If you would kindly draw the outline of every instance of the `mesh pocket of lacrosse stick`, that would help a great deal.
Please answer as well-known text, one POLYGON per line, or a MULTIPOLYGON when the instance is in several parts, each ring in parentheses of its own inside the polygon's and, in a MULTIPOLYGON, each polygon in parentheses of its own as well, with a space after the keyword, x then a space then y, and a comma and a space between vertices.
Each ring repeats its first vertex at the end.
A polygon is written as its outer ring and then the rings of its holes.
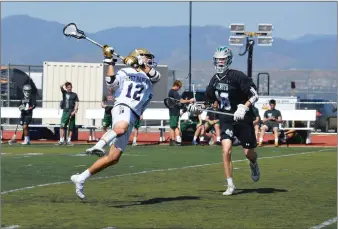
POLYGON ((164 105, 169 109, 178 108, 182 108, 183 104, 180 101, 169 97, 169 98, 164 99, 164 105))
POLYGON ((86 37, 83 31, 78 29, 75 23, 70 23, 64 27, 63 32, 65 36, 69 37, 73 37, 77 39, 84 39, 86 37))

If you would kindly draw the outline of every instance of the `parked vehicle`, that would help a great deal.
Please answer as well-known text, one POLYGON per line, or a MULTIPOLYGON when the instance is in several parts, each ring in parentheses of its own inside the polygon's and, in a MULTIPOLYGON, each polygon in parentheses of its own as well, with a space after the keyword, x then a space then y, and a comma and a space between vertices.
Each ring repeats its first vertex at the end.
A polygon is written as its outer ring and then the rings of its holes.
POLYGON ((316 121, 310 123, 311 127, 315 128, 316 130, 319 129, 323 132, 328 132, 328 130, 335 130, 337 133, 337 107, 332 104, 320 104, 315 102, 329 102, 331 101, 320 99, 300 99, 299 102, 314 102, 310 104, 306 104, 302 103, 297 104, 297 109, 301 109, 316 110, 316 121))

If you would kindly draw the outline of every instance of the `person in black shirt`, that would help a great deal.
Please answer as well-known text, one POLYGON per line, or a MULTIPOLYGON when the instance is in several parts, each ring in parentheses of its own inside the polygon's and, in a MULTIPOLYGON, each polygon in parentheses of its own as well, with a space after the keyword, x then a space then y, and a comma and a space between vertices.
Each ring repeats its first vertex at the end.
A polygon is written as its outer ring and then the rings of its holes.
POLYGON ((20 123, 23 127, 24 142, 21 144, 26 145, 30 144, 29 129, 29 124, 32 122, 33 110, 36 106, 36 97, 31 95, 32 87, 28 84, 27 84, 23 86, 23 92, 24 96, 20 104, 19 109, 21 112, 20 123))
MULTIPOLYGON (((212 77, 206 91, 206 98, 212 102, 218 100, 220 107, 220 111, 233 114, 233 116, 227 115, 220 115, 220 125, 224 167, 228 188, 222 195, 232 195, 236 188, 233 182, 232 173, 231 150, 235 137, 237 137, 244 150, 246 156, 250 162, 251 174, 252 179, 254 182, 258 181, 260 177, 260 173, 257 161, 257 155, 255 151, 257 144, 253 123, 253 116, 252 106, 258 99, 258 95, 256 91, 256 87, 251 78, 247 76, 242 72, 237 70, 229 69, 230 64, 231 66, 233 56, 231 50, 225 46, 218 47, 213 57, 214 65, 217 73, 212 77)), ((198 110, 197 106, 191 105, 187 108, 190 110, 198 110)))
POLYGON ((261 127, 261 132, 259 141, 258 145, 261 146, 262 146, 263 139, 264 137, 265 131, 273 131, 275 139, 275 146, 277 147, 279 146, 278 139, 279 129, 279 125, 282 121, 282 118, 281 113, 279 110, 275 109, 276 103, 276 101, 272 99, 272 100, 269 101, 270 109, 265 111, 263 121, 263 123, 261 127))
MULTIPOLYGON (((216 145, 221 145, 220 126, 220 124, 219 115, 215 113, 209 112, 208 111, 205 120, 205 132, 207 132, 209 130, 214 130, 216 135, 216 145)), ((217 100, 213 102, 212 108, 208 108, 208 110, 212 111, 213 110, 218 110, 218 102, 217 100)), ((213 137, 212 135, 211 138, 213 137)))
MULTIPOLYGON (((180 109, 178 106, 177 108, 169 109, 169 118, 170 131, 169 129, 170 137, 170 145, 172 146, 176 144, 180 145, 182 140, 181 141, 180 131, 178 128, 180 113, 180 109), (176 136, 176 142, 175 139, 175 134, 176 136)), ((183 83, 179 80, 175 80, 174 84, 173 82, 173 86, 170 91, 169 89, 168 97, 170 97, 180 101, 182 103, 192 103, 196 100, 192 99, 188 100, 184 99, 182 99, 180 94, 178 92, 181 88, 183 83)))

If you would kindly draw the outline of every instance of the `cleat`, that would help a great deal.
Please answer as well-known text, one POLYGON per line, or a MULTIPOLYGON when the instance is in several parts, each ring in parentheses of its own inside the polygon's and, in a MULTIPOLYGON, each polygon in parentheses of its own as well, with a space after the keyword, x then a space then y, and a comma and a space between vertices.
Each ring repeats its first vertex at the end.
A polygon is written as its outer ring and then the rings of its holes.
POLYGON ((133 142, 132 145, 133 146, 137 146, 138 145, 137 142, 133 142))
POLYGON ((76 189, 75 190, 77 196, 82 200, 85 198, 84 191, 84 183, 79 181, 78 180, 79 174, 75 174, 77 175, 73 175, 71 176, 71 180, 75 185, 76 189))
POLYGON ((261 147, 262 147, 263 143, 262 145, 262 142, 258 142, 258 146, 261 147))
POLYGON ((278 142, 275 142, 274 145, 276 147, 280 146, 279 145, 278 142))
POLYGON ((58 142, 54 145, 60 146, 66 144, 64 142, 60 141, 58 142))
POLYGON ((230 196, 231 195, 235 192, 236 188, 233 184, 232 186, 228 186, 227 190, 222 193, 222 195, 226 196, 230 196))
POLYGON ((30 145, 31 144, 29 140, 28 142, 22 142, 21 145, 30 145))
POLYGON ((86 150, 85 153, 85 154, 90 155, 95 155, 99 157, 101 157, 105 155, 106 154, 105 150, 94 146, 95 147, 92 147, 86 150))
POLYGON ((197 141, 195 139, 193 142, 192 140, 192 145, 198 145, 197 141))
POLYGON ((216 145, 221 146, 223 144, 219 141, 216 141, 216 145))
POLYGON ((259 167, 257 162, 257 160, 255 164, 252 164, 250 161, 251 176, 253 181, 256 182, 260 179, 260 172, 259 167))
POLYGON ((74 146, 74 144, 70 141, 69 141, 65 143, 67 144, 65 145, 70 146, 74 146))

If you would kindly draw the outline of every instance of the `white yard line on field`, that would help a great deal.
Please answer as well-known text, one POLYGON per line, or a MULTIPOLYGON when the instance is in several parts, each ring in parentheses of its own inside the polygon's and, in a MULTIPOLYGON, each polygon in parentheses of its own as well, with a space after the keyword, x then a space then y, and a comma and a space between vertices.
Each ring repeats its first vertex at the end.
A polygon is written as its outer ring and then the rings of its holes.
POLYGON ((336 217, 331 219, 330 219, 318 225, 312 227, 309 229, 321 229, 326 227, 337 222, 338 217, 336 217))
MULTIPOLYGON (((95 180, 106 179, 115 177, 119 177, 131 175, 146 174, 148 173, 159 172, 178 170, 192 168, 207 166, 219 164, 223 163, 221 162, 215 162, 217 163, 212 163, 196 165, 187 166, 175 168, 161 169, 147 170, 138 172, 121 174, 117 175, 110 176, 98 177, 91 178, 91 180, 95 180)), ((61 182, 57 182, 42 184, 25 187, 1 192, 2 195, 15 192, 22 191, 35 188, 49 186, 54 185, 58 185, 62 184, 71 183, 71 181, 63 181, 61 182)), ((264 157, 260 157, 259 160, 266 159, 280 158, 285 157, 309 154, 333 150, 331 149, 322 149, 322 150, 303 152, 298 153, 281 155, 275 156, 264 157)), ((243 159, 241 160, 234 160, 233 163, 247 161, 247 159, 243 159)))
POLYGON ((21 227, 18 225, 10 225, 12 226, 5 227, 1 227, 1 229, 15 229, 21 227))

